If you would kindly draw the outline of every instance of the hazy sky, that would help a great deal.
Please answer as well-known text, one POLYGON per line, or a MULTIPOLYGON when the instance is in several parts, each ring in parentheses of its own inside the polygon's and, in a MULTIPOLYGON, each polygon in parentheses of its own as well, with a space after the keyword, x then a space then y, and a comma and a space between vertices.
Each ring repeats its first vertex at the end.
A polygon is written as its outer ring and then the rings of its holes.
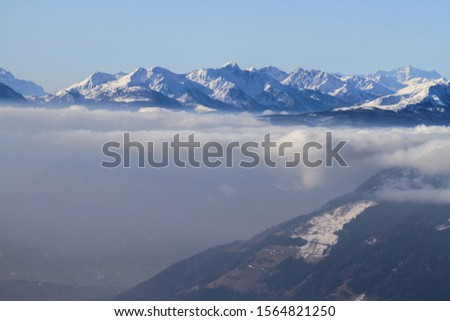
POLYGON ((0 0, 0 66, 12 72, 19 78, 30 79, 42 85, 48 91, 54 91, 84 78, 95 71, 130 71, 138 67, 163 66, 177 72, 186 72, 203 66, 216 67, 232 60, 238 62, 241 67, 275 65, 288 71, 300 66, 346 73, 367 73, 382 69, 390 69, 408 64, 425 69, 436 69, 446 77, 450 77, 450 40, 450 1, 403 1, 380 0, 369 3, 360 1, 238 1, 234 0, 222 1, 162 1, 88 1, 82 0, 67 2, 46 0, 41 1, 0 0))

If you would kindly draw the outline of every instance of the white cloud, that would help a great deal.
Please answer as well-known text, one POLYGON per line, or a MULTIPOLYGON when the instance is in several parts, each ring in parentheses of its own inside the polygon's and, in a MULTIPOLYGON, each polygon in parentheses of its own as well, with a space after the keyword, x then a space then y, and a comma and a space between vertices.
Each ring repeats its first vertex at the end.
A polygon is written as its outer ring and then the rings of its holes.
MULTIPOLYGON (((450 129, 446 127, 384 128, 328 128, 297 126, 276 126, 245 113, 239 114, 194 113, 153 108, 142 109, 138 112, 124 111, 89 110, 80 105, 63 109, 16 108, 10 107, 0 108, 0 177, 2 181, 0 188, 1 219, 4 236, 19 244, 27 244, 31 252, 53 257, 51 264, 62 267, 60 278, 69 282, 101 282, 88 277, 88 272, 74 279, 77 274, 62 264, 62 254, 79 258, 80 262, 110 262, 102 267, 111 275, 117 275, 118 271, 112 271, 114 264, 122 264, 121 255, 131 255, 130 262, 139 262, 133 267, 125 267, 134 275, 141 275, 141 279, 116 281, 115 285, 135 283, 148 277, 142 270, 142 266, 156 270, 174 261, 216 244, 250 237, 266 228, 317 208, 329 200, 352 190, 378 171, 393 166, 412 166, 429 173, 450 173, 450 129), (121 140, 124 131, 131 132, 132 139, 143 142, 169 140, 178 132, 185 134, 195 132, 198 141, 216 140, 220 142, 255 140, 260 143, 269 131, 277 142, 292 141, 299 152, 304 143, 314 139, 325 144, 325 132, 332 130, 335 140, 349 141, 341 152, 350 167, 346 168, 337 167, 309 169, 302 165, 296 168, 269 168, 262 166, 252 169, 233 168, 201 169, 180 168, 154 169, 102 169, 99 165, 102 159, 101 148, 106 141, 121 140)), ((421 191, 387 193, 386 197, 409 200, 416 199, 439 201, 449 199, 448 191, 429 191, 425 188, 421 191)), ((44 273, 45 266, 41 267, 36 264, 32 266, 36 273, 44 273)), ((0 264, 0 278, 9 271, 0 264)), ((28 272, 16 267, 15 272, 26 276, 28 272)), ((322 156, 320 152, 311 156, 322 156)))

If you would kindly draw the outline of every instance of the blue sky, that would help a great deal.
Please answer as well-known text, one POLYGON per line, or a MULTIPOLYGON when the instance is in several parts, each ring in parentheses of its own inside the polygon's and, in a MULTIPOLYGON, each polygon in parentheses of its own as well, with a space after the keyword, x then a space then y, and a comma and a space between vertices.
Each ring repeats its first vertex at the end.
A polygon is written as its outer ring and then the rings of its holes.
POLYGON ((242 67, 274 65, 288 71, 300 67, 347 73, 367 73, 382 69, 391 69, 408 64, 425 69, 435 69, 448 78, 450 74, 450 1, 391 1, 331 1, 286 0, 282 1, 203 1, 197 0, 111 1, 38 1, 0 0, 0 66, 10 71, 20 78, 33 80, 49 91, 60 89, 87 76, 95 71, 115 72, 132 70, 138 67, 162 66, 177 72, 185 72, 201 67, 217 67, 228 61, 235 61, 242 67))

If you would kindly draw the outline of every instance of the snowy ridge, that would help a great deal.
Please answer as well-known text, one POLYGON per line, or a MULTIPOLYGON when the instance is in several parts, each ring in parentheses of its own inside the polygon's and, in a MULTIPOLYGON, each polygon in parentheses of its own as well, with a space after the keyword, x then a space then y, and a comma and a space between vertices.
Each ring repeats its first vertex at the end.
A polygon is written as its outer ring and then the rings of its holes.
POLYGON ((437 79, 442 78, 442 76, 434 70, 430 71, 426 71, 418 69, 409 65, 390 71, 379 71, 372 75, 369 75, 369 78, 376 79, 382 79, 394 81, 402 84, 407 82, 410 80, 415 78, 436 80, 437 79))
POLYGON ((364 76, 348 76, 328 73, 318 70, 306 70, 299 68, 290 74, 283 82, 285 84, 298 89, 309 89, 319 91, 341 99, 349 105, 359 104, 384 95, 392 94, 393 91, 364 76))
MULTIPOLYGON (((289 74, 273 66, 257 69, 253 68, 241 69, 237 63, 229 62, 218 68, 202 68, 183 74, 178 74, 162 67, 138 68, 129 73, 108 74, 99 72, 93 74, 84 80, 44 98, 45 103, 70 104, 75 103, 92 104, 108 104, 112 103, 142 106, 155 106, 185 108, 200 111, 213 110, 262 111, 266 110, 300 112, 314 112, 345 108, 379 108, 396 110, 423 103, 430 95, 427 89, 434 83, 444 84, 443 78, 434 71, 422 71, 409 66, 388 72, 380 71, 373 75, 363 76, 351 76, 317 70, 307 70, 299 68, 289 74)), ((446 98, 438 94, 431 101, 440 106, 447 104, 446 98)))
POLYGON ((450 83, 435 71, 426 71, 407 66, 390 71, 380 71, 370 75, 346 75, 318 70, 310 70, 299 68, 289 73, 272 66, 257 69, 252 67, 243 69, 235 62, 230 62, 218 68, 203 68, 180 74, 161 67, 138 68, 128 73, 121 72, 113 74, 102 72, 95 72, 85 79, 68 87, 46 96, 42 88, 31 82, 15 79, 11 73, 0 68, 0 82, 25 95, 33 102, 44 105, 48 104, 64 106, 75 104, 106 106, 113 105, 127 107, 151 107, 180 108, 194 110, 239 111, 262 112, 268 110, 275 112, 301 113, 360 108, 369 109, 377 108, 395 111, 414 109, 445 111, 450 105, 450 83))
POLYGON ((95 72, 83 81, 76 83, 65 89, 67 91, 71 91, 75 90, 81 93, 89 93, 90 90, 98 86, 112 81, 124 76, 124 73, 118 73, 114 75, 102 72, 95 72))
POLYGON ((449 95, 450 91, 449 90, 450 83, 443 78, 435 80, 428 80, 420 78, 415 78, 406 82, 406 86, 393 94, 381 97, 366 103, 361 106, 363 108, 381 108, 379 109, 398 111, 412 106, 421 105, 427 105, 427 107, 442 108, 448 107, 450 102, 449 95))
POLYGON ((336 233, 340 231, 348 223, 362 213, 368 208, 376 205, 375 201, 362 201, 345 205, 324 213, 311 219, 304 225, 295 230, 291 237, 292 238, 301 238, 308 242, 298 250, 298 256, 303 258, 307 263, 315 263, 327 256, 331 247, 338 242, 338 237, 336 233))

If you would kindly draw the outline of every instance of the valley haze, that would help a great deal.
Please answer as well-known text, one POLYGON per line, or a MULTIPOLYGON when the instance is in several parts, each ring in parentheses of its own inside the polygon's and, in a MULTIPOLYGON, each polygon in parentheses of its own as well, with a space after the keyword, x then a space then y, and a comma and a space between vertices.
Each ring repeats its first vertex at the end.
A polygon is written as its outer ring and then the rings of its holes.
MULTIPOLYGON (((274 124, 251 113, 198 113, 160 108, 141 108, 136 111, 126 110, 91 109, 83 106, 56 108, 3 106, 0 111, 2 163, 1 218, 2 254, 0 278, 4 280, 22 280, 71 286, 94 287, 86 297, 112 296, 149 278, 171 264, 212 246, 250 237, 267 228, 319 208, 328 201, 350 191, 381 170, 394 167, 411 167, 429 175, 446 175, 450 170, 450 132, 447 126, 369 127, 365 128, 344 126, 330 127, 274 124), (168 141, 176 133, 188 134, 195 132, 200 142, 215 140, 225 144, 230 141, 259 140, 269 131, 277 142, 293 141, 297 147, 309 141, 324 142, 326 131, 332 131, 335 139, 349 141, 341 153, 350 167, 310 168, 271 168, 260 166, 252 169, 234 168, 201 169, 168 167, 164 169, 117 168, 109 171, 98 166, 102 162, 101 146, 108 141, 120 140, 125 132, 132 132, 134 140, 145 143, 150 136, 156 142, 168 141)), ((386 188, 379 195, 387 200, 414 201, 436 204, 448 204, 448 189, 435 190, 434 186, 426 184, 412 189, 406 181, 405 186, 386 188)))

